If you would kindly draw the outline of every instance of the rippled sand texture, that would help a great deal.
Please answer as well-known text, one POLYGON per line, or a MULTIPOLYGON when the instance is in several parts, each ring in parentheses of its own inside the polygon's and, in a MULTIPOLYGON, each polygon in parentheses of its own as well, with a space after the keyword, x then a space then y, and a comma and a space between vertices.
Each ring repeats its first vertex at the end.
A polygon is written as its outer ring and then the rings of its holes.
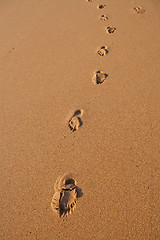
POLYGON ((43 240, 47 239, 78 240, 105 240, 158 240, 160 235, 159 230, 158 198, 159 172, 159 156, 160 82, 159 53, 160 31, 159 24, 160 1, 144 0, 139 1, 117 0, 90 1, 82 0, 0 0, 0 64, 1 98, 1 137, 2 141, 1 162, 1 201, 0 240, 43 240), (68 183, 55 194, 54 185, 58 177, 68 172, 72 173, 83 193, 81 198, 77 199, 77 183, 69 188, 68 183), (107 32, 111 26, 116 30, 107 32), (59 214, 53 214, 54 207, 59 214), (52 198, 54 204, 51 209, 52 198))

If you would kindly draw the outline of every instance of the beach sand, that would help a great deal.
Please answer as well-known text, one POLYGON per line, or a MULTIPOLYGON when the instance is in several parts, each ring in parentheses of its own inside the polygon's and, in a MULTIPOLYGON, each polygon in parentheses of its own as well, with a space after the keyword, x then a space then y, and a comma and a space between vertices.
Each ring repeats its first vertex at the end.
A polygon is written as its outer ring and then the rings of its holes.
POLYGON ((0 177, 1 201, 0 240, 7 240, 50 240, 65 239, 72 240, 90 239, 123 240, 160 240, 158 201, 159 177, 160 93, 160 69, 159 65, 160 53, 160 4, 158 0, 122 0, 106 0, 89 2, 81 0, 0 0, 0 62, 2 138, 1 179, 0 177), (71 172, 74 176, 83 192, 83 196, 78 198, 76 210, 64 220, 59 218, 51 209, 51 202, 54 192, 54 184, 57 178, 67 172, 71 172), (68 122, 77 110, 81 115, 81 124, 73 133, 68 126, 68 122), (107 76, 102 84, 97 84, 93 79, 96 71, 103 71, 107 76), (107 52, 105 56, 98 56, 97 51, 103 46, 107 46, 107 52), (134 7, 142 6, 146 12, 140 14, 136 13, 134 7), (113 34, 106 33, 105 28, 112 26, 116 30, 113 34), (105 14, 109 18, 101 22, 100 17, 105 14), (102 10, 96 7, 100 4, 106 5, 102 10))

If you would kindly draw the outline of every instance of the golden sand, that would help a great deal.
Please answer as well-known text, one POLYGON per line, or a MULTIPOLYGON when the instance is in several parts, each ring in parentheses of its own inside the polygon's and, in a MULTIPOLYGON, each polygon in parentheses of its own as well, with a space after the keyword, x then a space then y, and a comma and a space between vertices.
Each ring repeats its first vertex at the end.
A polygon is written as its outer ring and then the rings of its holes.
MULTIPOLYGON (((160 235, 159 230, 158 196, 159 174, 159 159, 160 79, 159 55, 160 45, 160 24, 159 5, 158 1, 147 0, 135 1, 104 0, 100 1, 72 0, 0 0, 0 62, 2 138, 1 177, 1 201, 0 240, 46 240, 68 240, 93 240, 125 240, 158 240, 160 235), (84 195, 77 200, 76 210, 63 221, 51 210, 51 202, 54 192, 54 185, 58 176, 62 176, 67 172, 72 172, 84 195), (94 84, 92 78, 98 70, 108 75, 103 84, 94 84), (100 57, 97 51, 103 46, 107 46, 108 52, 100 57), (117 29, 111 34, 107 34, 105 29, 112 26, 117 29), (142 7, 145 11, 139 14, 134 10, 138 7, 142 7), (102 15, 107 16, 106 22, 100 20, 102 15), (106 5, 98 10, 97 5, 106 5)), ((75 193, 68 195, 74 199, 69 206, 75 201, 75 193)))

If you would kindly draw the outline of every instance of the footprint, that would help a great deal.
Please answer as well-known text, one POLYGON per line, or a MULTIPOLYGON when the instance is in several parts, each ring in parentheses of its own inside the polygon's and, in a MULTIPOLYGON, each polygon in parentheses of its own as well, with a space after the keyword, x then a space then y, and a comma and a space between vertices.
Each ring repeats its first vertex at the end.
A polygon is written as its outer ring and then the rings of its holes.
POLYGON ((108 16, 106 15, 102 15, 100 18, 101 21, 104 21, 108 19, 108 16))
POLYGON ((95 72, 93 77, 92 78, 93 83, 96 84, 103 84, 105 82, 108 75, 99 70, 100 71, 95 72))
POLYGON ((54 190, 55 192, 52 199, 51 203, 51 207, 54 212, 59 214, 59 216, 63 218, 66 217, 74 211, 76 207, 77 202, 77 198, 81 197, 83 195, 82 191, 77 185, 77 181, 73 178, 71 174, 64 174, 61 178, 61 176, 57 179, 55 184, 54 185, 54 190))
POLYGON ((68 122, 68 126, 72 132, 73 132, 79 129, 79 127, 81 127, 83 123, 81 119, 81 118, 83 115, 83 110, 77 110, 72 117, 68 122))
POLYGON ((97 8, 99 9, 103 9, 106 5, 98 5, 97 8))
POLYGON ((101 56, 105 56, 108 52, 107 48, 108 50, 108 47, 107 46, 103 46, 96 52, 101 56))
POLYGON ((89 2, 93 2, 95 0, 86 0, 89 2))
POLYGON ((142 14, 146 11, 145 10, 143 7, 140 6, 135 8, 134 9, 137 14, 142 14))
POLYGON ((110 27, 106 27, 105 30, 107 33, 111 34, 115 32, 116 30, 116 28, 114 27, 108 26, 110 27))

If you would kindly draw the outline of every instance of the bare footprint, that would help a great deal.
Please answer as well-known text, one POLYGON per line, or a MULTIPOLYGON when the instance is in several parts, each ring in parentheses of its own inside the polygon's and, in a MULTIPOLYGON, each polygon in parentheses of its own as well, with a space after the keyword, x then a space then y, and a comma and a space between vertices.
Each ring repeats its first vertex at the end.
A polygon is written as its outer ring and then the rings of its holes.
POLYGON ((108 18, 108 16, 106 15, 102 15, 100 18, 101 21, 106 21, 108 18))
POLYGON ((105 82, 108 75, 99 70, 100 71, 95 72, 92 78, 93 83, 96 84, 103 84, 105 82))
POLYGON ((83 110, 78 110, 73 114, 72 118, 68 121, 68 126, 72 132, 73 132, 79 129, 79 127, 81 127, 83 123, 81 119, 83 115, 83 110))
POLYGON ((97 8, 99 9, 103 9, 106 5, 98 5, 97 8))
POLYGON ((73 178, 71 174, 64 174, 64 175, 59 177, 54 185, 54 190, 55 192, 52 199, 51 203, 51 207, 54 212, 58 214, 59 214, 59 216, 63 218, 66 217, 74 211, 76 207, 77 202, 77 198, 81 197, 83 194, 81 189, 77 187, 77 181, 73 178))
POLYGON ((108 47, 107 46, 103 46, 97 51, 98 55, 103 56, 105 56, 108 52, 107 48, 108 50, 108 47))
POLYGON ((143 7, 140 6, 135 8, 134 9, 137 14, 142 14, 146 11, 145 10, 143 7))
POLYGON ((111 34, 115 32, 116 30, 116 28, 114 27, 108 26, 110 27, 106 27, 105 30, 107 33, 111 34))

